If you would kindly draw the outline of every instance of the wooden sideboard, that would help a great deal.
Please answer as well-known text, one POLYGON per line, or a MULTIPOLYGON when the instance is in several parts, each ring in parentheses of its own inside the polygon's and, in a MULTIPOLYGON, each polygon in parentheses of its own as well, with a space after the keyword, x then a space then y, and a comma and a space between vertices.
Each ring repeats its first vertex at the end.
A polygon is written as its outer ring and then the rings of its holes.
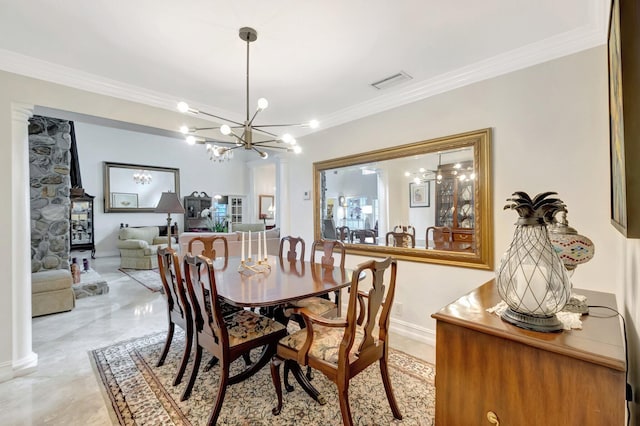
MULTIPOLYGON (((500 301, 493 279, 432 315, 437 320, 436 333, 436 411, 435 424, 441 426, 499 424, 488 419, 492 412, 501 426, 552 425, 623 425, 625 418, 625 356, 619 317, 609 309, 591 308, 590 314, 582 317, 583 329, 550 333, 543 333, 521 329, 503 321, 497 315, 486 312, 487 308, 494 306, 500 301)), ((614 294, 576 289, 576 293, 585 295, 589 305, 603 305, 617 309, 614 294)))

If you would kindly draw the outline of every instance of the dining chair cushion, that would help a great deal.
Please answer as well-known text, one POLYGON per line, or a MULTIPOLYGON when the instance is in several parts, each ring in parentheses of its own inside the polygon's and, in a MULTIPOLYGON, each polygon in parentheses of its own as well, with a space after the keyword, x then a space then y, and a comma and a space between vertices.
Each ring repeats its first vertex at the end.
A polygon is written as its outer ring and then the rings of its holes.
MULTIPOLYGON (((334 364, 338 364, 338 354, 340 345, 343 339, 345 330, 341 327, 328 327, 315 324, 313 327, 314 331, 314 336, 313 341, 309 350, 309 355, 334 364)), ((285 346, 300 352, 306 339, 306 329, 302 329, 283 338, 279 341, 279 345, 285 346)), ((357 352, 359 346, 357 342, 361 341, 365 335, 361 327, 356 327, 355 343, 352 347, 350 354, 352 355, 357 352)))
POLYGON ((285 329, 284 325, 271 319, 248 310, 244 309, 233 313, 223 318, 228 332, 230 346, 235 346, 260 337, 285 329))
POLYGON ((327 313, 337 308, 336 304, 329 300, 324 298, 318 297, 309 297, 293 302, 292 305, 301 308, 307 308, 312 312, 317 315, 323 316, 327 313))

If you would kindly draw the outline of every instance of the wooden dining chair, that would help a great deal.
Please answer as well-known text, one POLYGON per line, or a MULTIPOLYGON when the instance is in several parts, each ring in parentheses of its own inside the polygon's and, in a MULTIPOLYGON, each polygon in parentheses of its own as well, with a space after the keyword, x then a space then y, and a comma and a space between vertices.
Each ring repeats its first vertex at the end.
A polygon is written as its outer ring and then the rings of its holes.
POLYGON ((412 234, 415 239, 416 234, 416 230, 414 226, 410 225, 397 225, 393 227, 393 232, 401 232, 408 233, 412 234))
MULTIPOLYGON (((309 366, 321 372, 337 386, 343 425, 353 425, 349 402, 349 383, 352 378, 375 362, 379 362, 382 379, 386 395, 394 417, 398 419, 403 419, 394 396, 388 369, 389 335, 389 319, 395 292, 397 261, 391 257, 381 261, 371 260, 361 264, 353 272, 346 318, 328 319, 317 315, 304 308, 298 308, 297 312, 302 315, 306 324, 305 328, 283 338, 278 342, 276 355, 272 358, 271 373, 278 397, 277 406, 271 411, 277 416, 282 410, 282 393, 279 368, 283 361, 288 364, 294 362, 309 366), (385 273, 389 269, 388 281, 385 281, 385 273)), ((379 423, 390 423, 387 419, 379 423)))
POLYGON ((219 359, 220 376, 218 390, 215 403, 208 419, 207 425, 215 425, 222 406, 227 387, 250 377, 262 368, 268 361, 269 356, 275 353, 275 348, 278 340, 287 335, 285 326, 271 319, 248 310, 241 310, 223 317, 218 296, 213 265, 210 259, 203 256, 196 257, 186 254, 184 258, 184 266, 187 290, 194 315, 194 341, 196 350, 189 381, 181 397, 182 401, 190 397, 199 368, 204 349, 219 359), (258 347, 263 347, 263 356, 239 373, 230 377, 230 365, 234 360, 258 347))
POLYGON ((218 249, 223 249, 223 253, 220 257, 225 258, 225 267, 228 261, 229 251, 227 238, 220 235, 215 235, 211 236, 197 236, 191 239, 188 244, 188 252, 194 255, 199 253, 194 252, 194 243, 198 243, 202 244, 202 249, 199 254, 206 256, 213 261, 217 258, 220 250, 218 249), (215 250, 217 246, 218 250, 215 250))
POLYGON ((281 259, 285 259, 289 261, 295 261, 298 257, 298 253, 297 248, 299 244, 300 248, 300 259, 304 261, 305 251, 305 241, 300 237, 286 236, 281 239, 279 249, 279 256, 281 259), (284 250, 287 243, 289 249, 286 253, 286 256, 284 256, 284 250))
POLYGON ((433 249, 448 249, 452 248, 452 235, 451 228, 444 226, 431 226, 426 229, 425 242, 425 247, 429 249, 429 241, 433 241, 433 249), (430 231, 432 235, 431 240, 429 239, 429 235, 430 231))
POLYGON ((185 333, 185 346, 181 362, 173 382, 173 386, 178 385, 182 380, 188 361, 191 350, 193 339, 193 322, 191 306, 188 299, 181 273, 179 260, 176 251, 170 248, 159 248, 157 252, 158 266, 164 291, 163 295, 166 301, 168 317, 168 330, 165 344, 160 357, 156 365, 158 367, 163 365, 171 345, 176 324, 183 329, 185 333))
POLYGON ((410 248, 415 248, 415 237, 413 234, 406 232, 387 232, 385 239, 385 244, 388 246, 410 248))
POLYGON ((336 228, 337 235, 337 239, 342 242, 345 242, 350 243, 351 241, 351 232, 348 226, 341 226, 336 228))

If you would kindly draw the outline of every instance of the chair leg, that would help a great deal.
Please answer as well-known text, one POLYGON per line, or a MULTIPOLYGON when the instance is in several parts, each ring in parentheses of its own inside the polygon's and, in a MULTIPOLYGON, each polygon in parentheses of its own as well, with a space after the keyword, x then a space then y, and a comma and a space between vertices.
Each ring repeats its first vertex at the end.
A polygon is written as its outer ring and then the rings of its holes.
POLYGON ((207 372, 211 370, 218 362, 218 358, 214 356, 212 356, 212 357, 207 364, 204 369, 204 372, 207 372))
POLYGON ((198 343, 197 337, 195 342, 196 346, 196 352, 189 380, 181 396, 180 400, 184 401, 189 398, 195 382, 200 365, 202 356, 202 347, 198 343))
POLYGON ((282 390, 280 377, 279 370, 282 360, 276 356, 273 356, 271 361, 270 368, 273 383, 276 391, 277 397, 278 402, 276 407, 272 409, 272 415, 279 415, 281 411, 282 407, 282 390))
POLYGON ((250 352, 247 352, 243 354, 243 358, 245 362, 245 365, 248 366, 252 364, 252 362, 250 356, 250 352))
POLYGON ((170 319, 168 329, 167 336, 163 350, 159 359, 155 367, 159 367, 163 365, 171 345, 172 339, 174 332, 175 325, 170 319))
POLYGON ((207 424, 209 426, 215 426, 223 403, 226 392, 226 389, 228 385, 229 375, 229 365, 225 365, 224 363, 220 365, 220 371, 219 388, 213 410, 210 415, 207 424))
POLYGON ((388 369, 386 354, 380 360, 380 369, 383 382, 388 401, 392 410, 393 414, 395 418, 400 420, 403 418, 396 401, 393 392, 389 374, 388 369))
POLYGON ((284 380, 285 390, 288 392, 292 392, 294 389, 293 384, 292 386, 289 382, 289 378, 290 368, 288 363, 285 363, 284 368, 284 372, 283 377, 284 375, 284 380))
POLYGON ((307 370, 306 375, 307 379, 311 381, 312 379, 313 381, 313 372, 311 367, 309 366, 307 366, 307 370))
POLYGON ((349 383, 348 378, 343 380, 338 380, 337 384, 338 390, 338 397, 344 426, 352 426, 353 424, 352 417, 350 409, 349 401, 349 397, 348 393, 349 383))
POLYGON ((192 324, 188 324, 186 332, 184 353, 183 354, 180 366, 172 384, 176 386, 181 383, 183 376, 187 366, 191 350, 192 345, 193 333, 193 329, 192 324))

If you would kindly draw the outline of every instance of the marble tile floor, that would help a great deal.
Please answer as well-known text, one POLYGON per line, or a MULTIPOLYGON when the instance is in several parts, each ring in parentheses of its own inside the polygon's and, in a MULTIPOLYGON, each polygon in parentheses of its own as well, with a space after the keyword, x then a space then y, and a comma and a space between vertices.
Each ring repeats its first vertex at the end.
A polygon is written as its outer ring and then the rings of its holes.
MULTIPOLYGON (((110 289, 108 294, 85 298, 77 300, 75 309, 70 312, 50 315, 33 319, 33 351, 38 354, 38 367, 36 372, 0 384, 0 424, 10 426, 49 425, 80 425, 85 426, 113 424, 97 377, 94 373, 88 352, 93 349, 106 346, 115 342, 166 330, 166 308, 161 294, 152 292, 118 271, 119 257, 92 259, 92 267, 108 281, 110 289)), ((434 360, 434 347, 399 335, 392 335, 392 346, 430 362, 434 360)))

